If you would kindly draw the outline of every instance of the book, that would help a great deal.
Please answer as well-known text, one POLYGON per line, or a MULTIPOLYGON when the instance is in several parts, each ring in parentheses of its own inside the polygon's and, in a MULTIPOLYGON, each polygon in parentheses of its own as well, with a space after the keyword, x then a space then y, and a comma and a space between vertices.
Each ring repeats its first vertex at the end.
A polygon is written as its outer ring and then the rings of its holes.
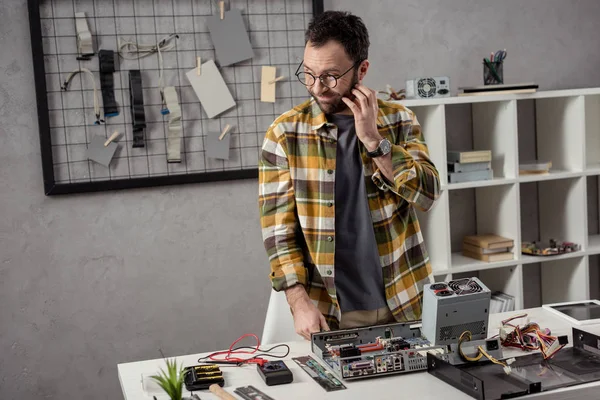
POLYGON ((536 84, 532 82, 528 83, 504 84, 483 85, 467 87, 459 87, 458 89, 462 91, 465 94, 472 94, 476 93, 487 94, 497 94, 509 92, 514 93, 521 91, 535 92, 540 86, 536 84))
POLYGON ((536 93, 537 89, 513 89, 515 90, 492 91, 470 92, 468 92, 458 93, 458 96, 481 96, 490 95, 513 94, 529 94, 536 93))
POLYGON ((463 151, 451 150, 447 152, 447 163, 467 163, 484 162, 491 161, 492 157, 491 150, 467 151, 463 151))
POLYGON ((491 169, 491 163, 489 160, 484 162, 462 163, 454 162, 450 162, 446 165, 448 165, 448 172, 470 172, 475 171, 486 170, 491 169))
POLYGON ((448 173, 448 183, 457 183, 477 181, 485 180, 489 180, 493 179, 493 170, 489 169, 490 170, 478 170, 467 172, 454 172, 448 173))
POLYGON ((548 173, 552 166, 552 162, 534 161, 528 161, 519 164, 519 174, 539 174, 548 173))
POLYGON ((504 237, 494 234, 482 234, 478 235, 473 235, 465 236, 463 240, 463 244, 469 244, 478 247, 488 249, 495 249, 514 246, 514 240, 509 238, 504 237))
POLYGON ((482 261, 491 262, 510 260, 514 259, 514 255, 512 252, 508 252, 492 254, 481 254, 473 252, 468 251, 463 249, 462 254, 467 257, 480 260, 482 261))
POLYGON ((471 244, 465 243, 463 243, 463 250, 466 250, 470 252, 481 254, 493 254, 506 252, 510 252, 512 251, 512 247, 503 247, 490 249, 488 248, 482 248, 471 244))

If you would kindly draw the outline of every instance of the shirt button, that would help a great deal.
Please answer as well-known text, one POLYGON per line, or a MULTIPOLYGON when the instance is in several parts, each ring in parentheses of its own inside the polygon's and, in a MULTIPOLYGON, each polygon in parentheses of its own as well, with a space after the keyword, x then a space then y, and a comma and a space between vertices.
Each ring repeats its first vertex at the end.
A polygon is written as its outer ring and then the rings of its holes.
POLYGON ((334 171, 332 169, 328 169, 330 170, 327 170, 327 173, 331 175, 331 173, 332 175, 334 171))
POLYGON ((330 243, 331 242, 333 241, 333 237, 332 236, 328 236, 327 239, 330 243))
POLYGON ((328 202, 327 205, 328 207, 332 207, 333 206, 333 202, 328 202))
POLYGON ((330 271, 329 269, 327 272, 327 275, 331 275, 332 273, 331 269, 330 271))

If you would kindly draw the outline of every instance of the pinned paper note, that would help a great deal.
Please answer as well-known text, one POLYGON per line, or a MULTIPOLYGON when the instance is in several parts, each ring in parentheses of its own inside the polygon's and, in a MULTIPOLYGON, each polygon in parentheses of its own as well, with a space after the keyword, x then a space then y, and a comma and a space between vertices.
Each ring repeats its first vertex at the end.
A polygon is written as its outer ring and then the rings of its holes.
POLYGON ((221 74, 213 60, 210 60, 201 65, 201 74, 197 75, 197 68, 190 70, 186 74, 188 80, 192 86, 200 102, 208 117, 213 118, 223 112, 235 106, 236 104, 221 74))
POLYGON ((205 154, 210 158, 218 159, 229 160, 230 156, 231 128, 228 124, 222 132, 209 132, 205 139, 205 154))
POLYGON ((232 9, 223 13, 223 19, 218 15, 209 16, 206 21, 216 53, 216 59, 220 66, 228 66, 254 57, 254 53, 248 35, 240 10, 236 9, 232 9))
POLYGON ((275 102, 276 92, 276 82, 284 78, 282 77, 276 78, 276 67, 267 66, 263 66, 261 74, 261 102, 275 102))

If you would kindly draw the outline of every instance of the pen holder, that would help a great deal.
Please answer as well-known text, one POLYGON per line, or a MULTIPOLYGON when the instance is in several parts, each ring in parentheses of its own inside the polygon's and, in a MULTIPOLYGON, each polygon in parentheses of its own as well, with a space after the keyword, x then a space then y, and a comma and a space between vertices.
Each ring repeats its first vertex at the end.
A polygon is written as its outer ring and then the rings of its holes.
POLYGON ((494 62, 484 61, 483 66, 483 75, 484 85, 503 84, 503 61, 498 61, 494 62))

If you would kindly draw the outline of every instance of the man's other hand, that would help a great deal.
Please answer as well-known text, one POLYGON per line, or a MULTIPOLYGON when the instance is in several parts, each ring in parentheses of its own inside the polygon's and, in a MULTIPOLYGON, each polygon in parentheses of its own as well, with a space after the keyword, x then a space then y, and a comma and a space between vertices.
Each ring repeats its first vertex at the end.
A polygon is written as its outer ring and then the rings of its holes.
POLYGON ((296 285, 287 289, 286 290, 286 296, 292 310, 293 314, 295 330, 298 334, 309 341, 312 333, 320 332, 321 330, 328 331, 329 328, 324 317, 311 300, 305 290, 301 285, 296 285))

